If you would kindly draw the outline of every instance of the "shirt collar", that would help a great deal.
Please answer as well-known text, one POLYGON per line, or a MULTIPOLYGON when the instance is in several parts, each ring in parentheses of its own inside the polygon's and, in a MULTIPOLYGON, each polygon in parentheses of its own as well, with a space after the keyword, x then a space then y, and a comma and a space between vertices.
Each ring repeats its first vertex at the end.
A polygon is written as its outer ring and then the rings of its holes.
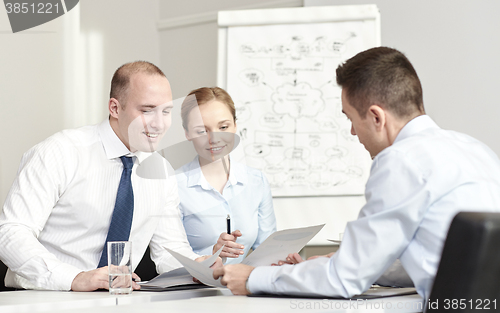
POLYGON ((231 165, 230 172, 229 181, 231 185, 235 185, 239 183, 242 184, 246 184, 247 182, 247 172, 244 167, 244 165, 237 162, 232 162, 231 165))
POLYGON ((397 136, 394 142, 395 143, 399 141, 403 140, 415 134, 423 131, 427 129, 437 129, 440 127, 427 115, 421 115, 409 121, 401 130, 397 136))
MULTIPOLYGON (((199 156, 196 156, 188 165, 186 168, 187 184, 188 187, 199 186, 206 190, 212 190, 213 188, 207 181, 202 173, 201 168, 199 164, 199 156)), ((235 162, 231 162, 230 172, 228 181, 231 185, 235 185, 239 183, 244 185, 247 181, 247 174, 242 164, 235 162)))
POLYGON ((118 137, 112 128, 108 118, 98 126, 98 130, 107 158, 110 159, 118 158, 122 156, 136 156, 139 164, 149 157, 153 153, 138 151, 134 153, 130 152, 128 148, 124 144, 118 137))
POLYGON ((188 187, 192 187, 198 185, 202 187, 204 189, 208 190, 212 189, 202 174, 201 169, 199 165, 199 158, 197 155, 188 165, 186 168, 185 173, 187 177, 187 183, 188 187))

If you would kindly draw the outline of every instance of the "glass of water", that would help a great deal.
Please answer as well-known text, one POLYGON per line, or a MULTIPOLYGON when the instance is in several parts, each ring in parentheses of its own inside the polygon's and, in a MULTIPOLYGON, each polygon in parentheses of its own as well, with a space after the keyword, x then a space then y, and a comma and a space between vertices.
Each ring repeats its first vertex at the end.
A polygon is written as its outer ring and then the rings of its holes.
POLYGON ((109 290, 111 295, 128 294, 132 293, 132 277, 131 248, 131 241, 117 241, 111 242, 107 242, 108 256, 109 290))

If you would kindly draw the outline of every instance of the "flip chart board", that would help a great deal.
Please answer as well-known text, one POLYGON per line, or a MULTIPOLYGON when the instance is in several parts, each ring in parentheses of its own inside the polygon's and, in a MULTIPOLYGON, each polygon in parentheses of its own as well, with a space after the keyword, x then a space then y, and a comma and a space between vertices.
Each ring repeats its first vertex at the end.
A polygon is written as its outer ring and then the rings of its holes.
POLYGON ((227 90, 236 104, 238 134, 241 138, 240 150, 246 164, 264 172, 271 185, 273 196, 310 196, 355 195, 363 194, 371 163, 370 157, 358 140, 350 132, 350 123, 341 111, 341 90, 336 83, 335 70, 339 64, 361 51, 380 45, 380 15, 376 5, 361 5, 230 11, 219 11, 218 85, 227 90))

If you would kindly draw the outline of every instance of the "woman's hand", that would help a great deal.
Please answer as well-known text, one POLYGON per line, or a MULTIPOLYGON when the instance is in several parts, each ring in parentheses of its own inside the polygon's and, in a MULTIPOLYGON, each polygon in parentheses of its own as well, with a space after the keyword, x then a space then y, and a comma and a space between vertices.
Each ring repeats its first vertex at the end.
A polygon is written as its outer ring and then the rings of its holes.
POLYGON ((222 232, 217 241, 217 242, 213 247, 213 253, 217 252, 223 245, 224 247, 219 257, 225 257, 236 258, 243 254, 244 254, 244 246, 240 244, 236 243, 236 239, 243 234, 238 230, 234 230, 231 234, 223 233, 222 232))

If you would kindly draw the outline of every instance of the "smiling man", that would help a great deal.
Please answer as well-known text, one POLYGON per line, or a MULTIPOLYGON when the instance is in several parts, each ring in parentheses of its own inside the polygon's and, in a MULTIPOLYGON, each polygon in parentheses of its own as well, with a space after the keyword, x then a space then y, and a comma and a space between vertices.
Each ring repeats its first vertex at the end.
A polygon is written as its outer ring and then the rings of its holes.
POLYGON ((399 51, 385 47, 378 47, 360 53, 339 66, 336 72, 337 82, 342 88, 342 110, 352 122, 351 135, 357 135, 360 141, 371 154, 373 161, 365 192, 366 204, 361 210, 357 220, 348 223, 344 232, 342 244, 337 253, 292 265, 254 268, 246 265, 228 265, 214 271, 214 278, 222 277, 222 281, 236 294, 261 293, 350 297, 365 292, 398 258, 411 278, 419 294, 427 299, 439 264, 442 250, 449 226, 454 216, 461 211, 500 211, 500 162, 497 156, 484 144, 464 134, 441 129, 424 111, 421 84, 416 72, 408 59, 399 51))
POLYGON ((144 161, 155 154, 156 147, 170 126, 172 102, 169 82, 161 70, 149 62, 139 61, 123 65, 115 72, 111 84, 110 99, 108 103, 109 118, 100 124, 59 132, 34 147, 24 154, 18 174, 8 195, 0 217, 0 258, 9 268, 5 280, 6 285, 17 288, 88 291, 108 287, 107 255, 106 242, 117 240, 132 240, 132 261, 135 268, 149 244, 157 271, 164 272, 181 266, 164 248, 169 248, 193 259, 199 258, 189 246, 180 218, 176 179, 167 173, 168 165, 163 158, 156 171, 166 171, 163 179, 145 177, 137 174, 137 170, 144 161))
POLYGON ((122 66, 113 77, 112 84, 112 88, 109 101, 110 125, 118 137, 131 152, 139 151, 150 152, 154 152, 158 144, 171 124, 171 117, 170 113, 172 108, 171 92, 169 83, 165 76, 161 74, 155 75, 140 71, 134 74, 139 68, 131 65, 138 62, 122 66))

